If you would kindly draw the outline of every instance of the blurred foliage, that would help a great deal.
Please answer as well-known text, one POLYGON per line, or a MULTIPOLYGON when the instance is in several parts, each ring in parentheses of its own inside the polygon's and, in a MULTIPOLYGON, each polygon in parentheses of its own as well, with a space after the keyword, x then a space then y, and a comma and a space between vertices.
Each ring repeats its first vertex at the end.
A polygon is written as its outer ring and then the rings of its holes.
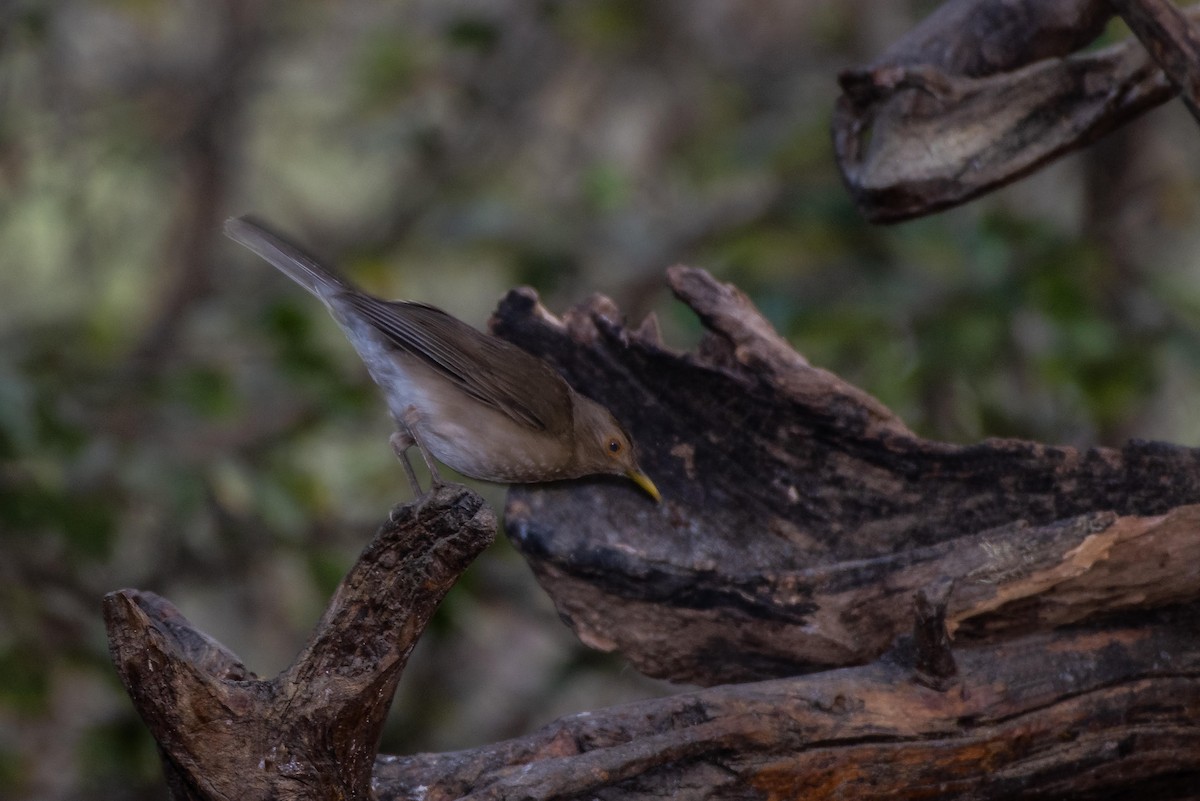
MULTIPOLYGON (((1200 304, 1194 122, 1168 107, 1096 147, 968 207, 890 229, 865 226, 842 190, 827 138, 838 69, 870 60, 931 4, 814 2, 417 0, 408 3, 15 1, 0 8, 0 593, 0 797, 50 799, 163 797, 155 750, 108 667, 99 597, 123 585, 158 590, 265 676, 285 666, 299 648, 332 589, 391 505, 408 494, 387 444, 387 414, 351 350, 316 302, 218 235, 224 216, 256 210, 382 294, 425 299, 481 326, 505 289, 528 282, 555 312, 597 290, 610 294, 635 320, 654 310, 674 346, 690 346, 700 327, 662 288, 662 268, 682 260, 743 287, 804 355, 879 396, 924 435, 964 442, 997 435, 1080 444, 1118 444, 1131 435, 1196 443, 1200 304)), ((611 657, 584 651, 558 621, 516 553, 503 541, 471 567, 413 654, 385 739, 385 750, 450 749, 517 735, 559 714, 665 691, 611 657)), ((482 488, 499 508, 502 489, 482 488)))

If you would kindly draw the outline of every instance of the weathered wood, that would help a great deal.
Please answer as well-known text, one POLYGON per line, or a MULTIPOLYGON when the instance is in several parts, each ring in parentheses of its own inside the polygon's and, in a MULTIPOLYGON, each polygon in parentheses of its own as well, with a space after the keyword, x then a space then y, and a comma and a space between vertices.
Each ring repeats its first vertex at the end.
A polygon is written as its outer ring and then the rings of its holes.
POLYGON ((1200 450, 1139 441, 1120 449, 1056 447, 1009 439, 962 446, 915 437, 882 404, 794 354, 741 293, 698 270, 676 267, 668 272, 673 290, 700 315, 709 332, 694 353, 678 354, 623 327, 611 302, 597 299, 557 321, 526 290, 509 294, 492 320, 496 333, 553 362, 578 389, 609 406, 635 437, 642 465, 662 490, 664 502, 657 506, 624 482, 602 480, 512 489, 506 514, 506 529, 567 621, 588 645, 621 653, 648 675, 707 685, 767 678, 869 662, 911 629, 914 592, 950 580, 946 625, 958 640, 991 641, 1128 610, 1182 603, 1200 597, 1194 570, 1200 551, 1200 450))
MULTIPOLYGON (((833 114, 834 151, 848 189, 860 211, 873 222, 892 222, 931 213, 966 201, 1011 182, 1080 147, 1175 96, 1177 90, 1135 39, 1096 52, 1077 52, 1096 38, 1113 11, 1105 0, 949 0, 867 67, 847 70, 839 78, 843 91, 833 114)), ((1192 9, 1186 15, 1194 20, 1200 11, 1192 9)))
POLYGON ((1180 97, 1195 118, 1200 121, 1200 33, 1170 0, 1109 0, 1180 93, 1180 97))
MULTIPOLYGON (((743 799, 747 798, 866 799, 1044 799, 1195 798, 1200 771, 1200 605, 1143 612, 1135 620, 1061 628, 1000 644, 978 643, 957 649, 958 674, 931 689, 920 671, 920 644, 903 644, 888 658, 867 666, 810 676, 714 688, 565 717, 525 737, 461 752, 375 758, 369 794, 357 776, 351 785, 330 750, 357 763, 374 749, 373 711, 332 728, 323 702, 374 711, 395 673, 397 648, 370 622, 359 649, 333 649, 342 657, 289 689, 255 679, 232 653, 191 627, 168 603, 151 594, 126 591, 107 598, 115 657, 139 709, 160 740, 174 798, 375 799, 379 801, 471 799, 743 799), (194 692, 195 675, 206 692, 194 692)), ((422 546, 403 554, 376 541, 353 569, 308 650, 322 652, 322 632, 355 631, 360 619, 346 620, 340 610, 363 609, 371 619, 371 592, 388 608, 393 590, 423 611, 443 586, 442 559, 411 559, 422 546), (392 569, 412 580, 421 561, 430 568, 427 600, 412 582, 377 581, 392 569)), ((442 539, 449 571, 486 540, 481 527, 473 536, 442 539)), ((413 631, 399 619, 400 651, 413 631)), ((467 510, 442 507, 450 519, 467 510)), ((490 522, 475 515, 467 526, 490 522)), ((942 592, 929 591, 935 607, 942 592)))
POLYGON ((793 679, 721 687, 562 718, 525 738, 461 752, 380 758, 375 771, 379 801, 471 799, 904 799, 1044 799, 1197 798, 1200 783, 1200 617, 1195 607, 1147 614, 1138 625, 1068 630, 1033 635, 1004 645, 976 645, 959 651, 960 678, 942 693, 914 681, 909 668, 892 661, 793 679))
POLYGON ((462 487, 444 487, 417 503, 398 507, 343 581, 306 647, 289 668, 270 681, 257 679, 226 648, 194 629, 169 602, 151 593, 123 590, 105 596, 104 610, 113 662, 137 709, 159 745, 173 799, 371 799, 371 775, 383 722, 408 655, 442 598, 469 563, 494 537, 496 518, 480 497, 462 487))
POLYGON ((511 294, 493 321, 499 333, 554 361, 579 388, 606 403, 628 424, 665 499, 658 506, 624 481, 595 479, 511 491, 508 529, 569 621, 589 642, 620 650, 647 672, 709 683, 872 661, 819 674, 724 686, 564 718, 526 737, 463 752, 375 758, 380 727, 409 651, 449 585, 493 536, 495 518, 473 492, 447 486, 416 505, 399 507, 350 572, 296 663, 271 681, 261 680, 158 596, 126 590, 105 597, 113 663, 160 747, 172 796, 177 799, 701 799, 789 798, 994 799, 1196 797, 1200 766, 1200 451, 1153 444, 1083 451, 1012 441, 957 446, 921 440, 876 400, 796 355, 736 289, 679 266, 668 273, 674 289, 701 317, 709 331, 695 353, 668 352, 648 324, 629 334, 611 303, 599 298, 557 321, 527 291, 511 294))

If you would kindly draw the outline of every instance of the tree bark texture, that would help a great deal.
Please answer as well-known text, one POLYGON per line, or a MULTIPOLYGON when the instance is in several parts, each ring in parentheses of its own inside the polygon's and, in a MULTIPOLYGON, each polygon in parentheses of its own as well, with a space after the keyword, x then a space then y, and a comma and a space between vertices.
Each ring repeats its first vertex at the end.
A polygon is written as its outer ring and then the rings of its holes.
POLYGON ((1150 613, 1133 626, 1086 627, 1032 635, 1003 646, 968 646, 957 656, 962 678, 942 693, 914 680, 909 668, 891 661, 804 677, 725 686, 564 718, 527 737, 464 752, 380 758, 375 771, 379 801, 482 799, 861 799, 1179 799, 1200 797, 1200 653, 1196 607, 1169 613, 1150 613))
POLYGON ((964 202, 1013 181, 1071 151, 1084 146, 1185 89, 1188 103, 1194 102, 1200 66, 1196 61, 1195 8, 1182 15, 1165 0, 1030 0, 949 0, 868 66, 846 71, 839 77, 843 92, 836 105, 833 123, 834 150, 846 184, 860 211, 873 222, 892 222, 931 213, 964 202), (1083 51, 1104 29, 1116 5, 1151 52, 1134 38, 1097 51, 1083 51))
POLYGON ((627 425, 665 499, 657 505, 625 481, 600 479, 512 489, 507 510, 508 531, 567 620, 587 643, 620 651, 646 673, 714 687, 564 718, 522 738, 457 753, 375 757, 380 725, 411 647, 446 589, 494 534, 495 518, 472 492, 448 487, 396 511, 344 581, 296 664, 271 681, 260 680, 158 596, 126 590, 105 598, 113 663, 160 746, 173 798, 422 799, 904 799, 1197 798, 1200 777, 1200 451, 1158 444, 1083 450, 1002 439, 963 447, 920 439, 879 402, 794 353, 739 291, 697 270, 677 266, 667 273, 673 289, 700 317, 708 331, 693 353, 672 352, 659 343, 653 321, 627 330, 612 303, 598 297, 557 320, 526 289, 510 293, 492 320, 497 333, 552 361, 580 390, 603 402, 627 425))
POLYGON ((382 726, 408 655, 438 604, 464 569, 494 538, 496 518, 480 497, 460 487, 446 487, 410 506, 398 507, 343 581, 310 640, 291 667, 272 680, 257 679, 230 651, 194 628, 169 602, 151 593, 125 589, 105 596, 104 611, 113 662, 140 715, 158 743, 172 799, 367 799, 382 726))
POLYGON ((667 272, 673 291, 700 316, 708 331, 694 353, 673 353, 651 336, 624 328, 611 304, 599 299, 556 320, 525 290, 509 294, 492 321, 496 332, 554 363, 578 389, 605 404, 627 425, 640 450, 641 463, 663 492, 658 506, 618 480, 521 488, 511 490, 505 519, 509 534, 580 639, 596 648, 619 651, 648 675, 704 685, 763 679, 870 662, 912 627, 912 597, 947 583, 946 626, 957 641, 996 641, 1131 610, 1191 602, 1200 596, 1200 450, 1136 441, 1120 449, 1057 447, 1010 439, 956 446, 917 437, 877 401, 825 371, 810 366, 780 338, 741 292, 699 270, 676 266, 667 272))

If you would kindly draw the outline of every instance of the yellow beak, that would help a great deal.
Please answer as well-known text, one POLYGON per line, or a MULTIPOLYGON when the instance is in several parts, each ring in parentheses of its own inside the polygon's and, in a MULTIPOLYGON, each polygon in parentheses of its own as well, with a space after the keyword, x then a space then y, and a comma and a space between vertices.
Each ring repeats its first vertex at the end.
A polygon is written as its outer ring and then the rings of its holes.
POLYGON ((632 469, 625 474, 657 502, 661 502, 661 496, 657 488, 648 476, 638 470, 632 469))

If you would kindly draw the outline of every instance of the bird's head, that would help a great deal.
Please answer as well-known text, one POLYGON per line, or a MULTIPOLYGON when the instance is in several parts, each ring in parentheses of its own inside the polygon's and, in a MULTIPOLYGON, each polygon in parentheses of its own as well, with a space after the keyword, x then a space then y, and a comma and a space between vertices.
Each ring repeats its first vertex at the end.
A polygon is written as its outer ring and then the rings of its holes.
POLYGON ((629 436, 608 410, 599 404, 573 392, 573 417, 575 441, 574 461, 579 475, 602 474, 624 475, 633 481, 656 501, 661 501, 661 496, 654 484, 638 466, 634 447, 629 436))

